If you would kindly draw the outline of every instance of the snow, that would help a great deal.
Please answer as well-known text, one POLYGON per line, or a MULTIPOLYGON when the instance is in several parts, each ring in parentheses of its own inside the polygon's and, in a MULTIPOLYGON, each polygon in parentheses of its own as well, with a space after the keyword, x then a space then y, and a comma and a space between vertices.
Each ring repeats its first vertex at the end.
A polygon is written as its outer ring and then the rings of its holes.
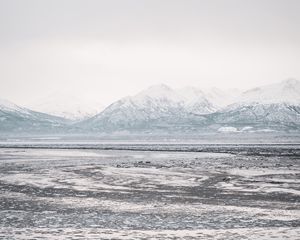
POLYGON ((193 102, 200 98, 205 98, 205 96, 204 92, 199 89, 198 89, 194 87, 189 86, 177 90, 177 92, 187 100, 187 101, 192 102, 193 102))
POLYGON ((0 130, 9 131, 21 131, 25 130, 26 131, 30 129, 34 129, 34 130, 38 129, 43 125, 45 129, 49 129, 53 127, 60 126, 63 124, 63 119, 52 116, 38 112, 33 111, 29 109, 21 107, 13 103, 6 100, 0 99, 0 121, 4 124, 1 126, 0 124, 0 130))
POLYGON ((157 85, 151 86, 145 90, 142 91, 133 97, 133 100, 142 101, 143 101, 148 98, 155 99, 166 99, 166 100, 179 103, 184 101, 184 98, 181 96, 175 91, 168 86, 164 84, 159 84, 161 85, 157 85))
POLYGON ((223 90, 216 88, 213 88, 205 90, 206 96, 206 97, 212 104, 218 108, 222 108, 235 102, 236 102, 241 93, 240 90, 236 89, 231 89, 223 90))
MULTIPOLYGON (((221 111, 223 119, 221 119, 229 125, 231 121, 236 122, 238 121, 252 124, 255 124, 258 120, 268 122, 287 123, 300 124, 299 110, 300 112, 300 105, 295 106, 288 103, 269 103, 247 102, 239 102, 241 103, 236 103, 228 106, 221 111)), ((275 129, 269 129, 266 124, 264 128, 269 130, 264 131, 272 131, 275 129)))
POLYGON ((222 127, 217 130, 220 132, 238 132, 237 128, 233 127, 222 127))
MULTIPOLYGON (((293 108, 291 104, 297 103, 299 106, 300 100, 299 80, 287 80, 276 84, 270 85, 250 90, 241 94, 237 89, 231 89, 224 91, 216 88, 200 90, 194 87, 186 87, 179 89, 173 89, 164 84, 152 86, 133 96, 129 96, 114 103, 94 118, 94 124, 99 126, 112 123, 114 127, 120 127, 124 129, 131 126, 148 124, 149 121, 167 118, 173 122, 180 119, 192 118, 198 115, 214 114, 217 111, 225 115, 221 115, 221 123, 228 124, 237 121, 248 123, 255 122, 259 119, 264 119, 268 122, 287 123, 295 123, 299 122, 299 117, 298 110, 293 108)), ((233 124, 230 128, 222 127, 217 131, 226 132, 237 132, 233 124)), ((242 132, 252 131, 249 126, 241 126, 242 132)), ((265 126, 261 126, 261 129, 269 129, 263 131, 275 131, 265 126)), ((164 119, 166 125, 169 123, 164 119)), ((218 118, 213 120, 218 122, 218 118)))
POLYGON ((254 88, 243 93, 239 99, 238 98, 238 102, 248 102, 268 103, 266 104, 275 103, 288 103, 298 105, 300 104, 300 81, 299 81, 295 79, 288 79, 278 83, 264 86, 260 87, 254 88))
POLYGON ((184 88, 175 90, 166 85, 162 84, 160 85, 155 85, 148 88, 133 96, 126 97, 112 104, 110 108, 116 108, 116 110, 119 108, 125 109, 127 108, 144 109, 145 111, 152 112, 151 108, 166 109, 177 111, 183 111, 188 108, 188 111, 193 110, 197 113, 208 113, 216 111, 216 109, 208 100, 203 92, 197 88, 189 87, 184 88))
POLYGON ((185 107, 189 112, 199 114, 205 114, 215 112, 218 108, 211 103, 204 92, 199 89, 192 87, 184 87, 186 88, 179 89, 178 92, 184 99, 185 103, 185 107))
MULTIPOLYGON (((283 174, 298 174, 299 172, 300 171, 292 170, 283 170, 275 169, 277 170, 271 169, 238 169, 236 168, 229 171, 228 172, 233 175, 237 175, 247 177, 252 177, 265 175, 278 174, 278 175, 283 174)), ((299 183, 300 181, 295 181, 299 183)), ((282 180, 283 179, 279 180, 282 181, 282 180)))
MULTIPOLYGON (((134 130, 142 129, 149 132, 171 130, 171 127, 176 126, 176 131, 192 129, 218 129, 218 132, 268 132, 282 130, 297 130, 300 123, 300 81, 293 79, 289 79, 278 83, 255 88, 242 93, 235 89, 221 90, 217 88, 201 89, 194 87, 186 87, 179 89, 175 89, 163 84, 151 86, 135 95, 123 98, 113 103, 103 110, 102 105, 94 100, 90 100, 59 93, 47 97, 27 105, 33 110, 77 121, 75 127, 86 129, 96 129, 127 134, 134 130)), ((55 124, 59 121, 58 127, 63 119, 54 119, 49 116, 42 115, 31 111, 4 100, 0 100, 0 109, 4 111, 13 111, 32 120, 31 128, 37 128, 41 124, 33 121, 41 120, 55 124)), ((15 122, 19 124, 20 129, 25 129, 23 122, 18 120, 19 115, 11 117, 4 112, 0 117, 1 123, 9 121, 11 129, 17 129, 15 122), (17 121, 6 120, 15 118, 17 121)), ((49 129, 57 125, 48 125, 49 129)))
POLYGON ((26 113, 28 113, 27 109, 21 107, 7 100, 3 99, 0 98, 0 110, 14 112, 20 112, 28 114, 26 113))
POLYGON ((166 85, 162 84, 160 85, 155 85, 148 88, 133 96, 129 96, 117 101, 109 106, 104 111, 97 115, 91 120, 95 126, 105 125, 106 123, 110 123, 116 126, 131 126, 135 124, 144 124, 145 122, 167 118, 174 122, 177 119, 183 118, 188 115, 195 114, 206 114, 214 112, 217 110, 206 98, 204 93, 200 90, 192 87, 176 90, 169 87, 166 85))
MULTIPOLYGON (((18 239, 174 239, 298 239, 300 232, 298 221, 300 212, 295 200, 299 195, 298 180, 299 168, 297 164, 289 165, 293 161, 288 157, 260 157, 243 155, 244 149, 240 149, 236 155, 218 154, 207 152, 184 153, 180 152, 127 151, 72 149, 67 150, 47 149, 10 149, 0 148, 1 167, 0 180, 2 184, 0 195, 2 205, 0 237, 18 239), (224 181, 225 177, 230 177, 230 181, 224 181), (143 164, 148 160, 151 164, 143 164), (284 194, 281 198, 277 193, 284 194), (276 166, 280 161, 281 167, 276 166)), ((295 147, 290 145, 292 152, 295 147)))
POLYGON ((242 128, 241 131, 243 132, 248 131, 252 131, 253 129, 254 128, 250 126, 246 126, 242 128))

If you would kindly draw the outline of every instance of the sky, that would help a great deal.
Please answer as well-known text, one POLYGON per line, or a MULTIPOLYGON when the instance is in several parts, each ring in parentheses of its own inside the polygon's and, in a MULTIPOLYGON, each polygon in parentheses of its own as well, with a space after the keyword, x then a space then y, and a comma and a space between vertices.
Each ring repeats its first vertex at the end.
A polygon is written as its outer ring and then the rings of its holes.
POLYGON ((133 94, 151 85, 163 83, 175 88, 190 86, 201 88, 217 87, 222 89, 235 88, 245 89, 277 82, 290 78, 300 79, 300 1, 296 0, 145 0, 27 0, 0 0, 0 97, 21 104, 26 104, 54 93, 68 94, 87 99, 93 99, 106 104, 125 96, 133 94))

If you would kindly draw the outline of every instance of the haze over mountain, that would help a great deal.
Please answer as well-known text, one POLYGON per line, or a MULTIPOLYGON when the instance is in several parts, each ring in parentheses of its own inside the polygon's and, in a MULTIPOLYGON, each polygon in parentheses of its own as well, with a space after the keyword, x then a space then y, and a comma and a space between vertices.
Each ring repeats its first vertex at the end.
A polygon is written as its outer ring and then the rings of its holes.
POLYGON ((234 91, 230 93, 216 89, 206 92, 195 88, 189 87, 182 89, 174 90, 165 85, 159 85, 153 86, 141 92, 134 96, 124 98, 112 104, 101 113, 87 120, 80 123, 81 126, 104 131, 131 130, 137 131, 159 130, 163 129, 167 131, 173 130, 180 131, 198 130, 202 129, 204 131, 217 130, 223 127, 233 127, 236 129, 267 129, 271 130, 292 129, 299 129, 300 120, 299 109, 300 103, 299 99, 300 93, 299 80, 289 79, 279 83, 260 87, 241 93, 234 91))
POLYGON ((68 121, 63 118, 57 117, 43 113, 33 111, 16 105, 6 100, 0 99, 0 132, 10 132, 8 133, 16 132, 34 132, 32 133, 40 132, 55 133, 61 130, 67 126, 68 121))
POLYGON ((259 87, 245 91, 237 101, 242 102, 247 102, 270 103, 281 103, 300 104, 300 81, 291 78, 276 84, 272 84, 259 87))
POLYGON ((43 112, 52 115, 61 117, 72 120, 82 120, 93 116, 102 111, 104 107, 99 101, 80 97, 78 96, 73 96, 69 94, 59 93, 55 93, 42 98, 28 104, 27 103, 27 107, 36 111, 43 112))
MULTIPOLYGON (((84 120, 71 123, 65 119, 20 107, 6 101, 1 101, 1 131, 33 131, 36 127, 37 131, 56 129, 63 132, 111 132, 144 133, 173 133, 232 131, 300 131, 300 81, 293 79, 288 79, 276 84, 261 86, 241 93, 237 90, 224 91, 216 88, 207 90, 190 87, 175 89, 163 84, 152 86, 132 96, 128 96, 114 102, 102 111, 99 107, 99 113, 84 120)), ((53 108, 47 107, 47 112, 63 116, 64 112, 60 109, 78 109, 84 105, 76 100, 70 101, 60 98, 54 99, 52 98, 49 105, 53 108)), ((70 115, 65 115, 71 119, 70 115)))
POLYGON ((240 128, 247 127, 256 127, 265 128, 269 130, 277 129, 278 127, 288 129, 299 129, 300 125, 300 81, 293 79, 288 79, 278 83, 259 87, 243 92, 234 104, 230 105, 218 112, 214 114, 214 121, 219 124, 223 124, 233 126, 240 128))
MULTIPOLYGON (((82 122, 80 126, 87 126, 98 129, 115 129, 120 130, 128 128, 138 129, 153 128, 164 128, 168 126, 168 124, 174 127, 179 127, 196 116, 215 112, 220 107, 214 104, 212 93, 207 93, 199 89, 191 87, 175 90, 166 85, 162 84, 152 86, 144 90, 133 96, 123 98, 113 103, 102 112, 94 117, 82 122)), ((228 101, 228 95, 224 95, 224 100, 228 101)), ((221 93, 223 91, 219 91, 219 98, 221 93)))

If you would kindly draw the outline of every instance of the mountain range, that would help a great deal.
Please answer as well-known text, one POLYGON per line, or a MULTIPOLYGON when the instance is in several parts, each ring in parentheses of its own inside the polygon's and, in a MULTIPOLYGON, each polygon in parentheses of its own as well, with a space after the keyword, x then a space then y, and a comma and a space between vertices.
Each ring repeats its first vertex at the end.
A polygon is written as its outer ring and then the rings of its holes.
POLYGON ((33 111, 29 109, 15 105, 15 104, 5 100, 0 99, 0 132, 43 132, 54 133, 59 132, 64 130, 66 126, 70 124, 70 121, 64 118, 59 117, 39 112, 33 111))
POLYGON ((62 102, 59 98, 46 104, 41 102, 39 107, 33 109, 43 111, 43 113, 24 108, 4 100, 0 100, 0 132, 87 132, 126 133, 186 133, 209 132, 235 132, 300 131, 300 81, 291 78, 278 83, 255 88, 242 92, 235 89, 224 91, 215 88, 207 90, 190 87, 179 89, 173 89, 164 84, 152 86, 132 96, 127 96, 113 103, 101 111, 100 103, 98 112, 95 108, 90 114, 80 101, 66 101, 62 102), (64 102, 77 114, 69 115, 63 111, 64 102))

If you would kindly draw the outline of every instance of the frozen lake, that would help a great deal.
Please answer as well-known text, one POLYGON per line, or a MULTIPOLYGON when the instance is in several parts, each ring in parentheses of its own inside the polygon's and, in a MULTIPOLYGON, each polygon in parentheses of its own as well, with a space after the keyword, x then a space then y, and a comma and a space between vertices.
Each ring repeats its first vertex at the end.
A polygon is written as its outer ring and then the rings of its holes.
POLYGON ((174 239, 178 238, 189 239, 300 239, 300 145, 183 145, 139 144, 127 145, 83 145, 74 143, 70 145, 56 144, 0 144, 0 239, 174 239))

